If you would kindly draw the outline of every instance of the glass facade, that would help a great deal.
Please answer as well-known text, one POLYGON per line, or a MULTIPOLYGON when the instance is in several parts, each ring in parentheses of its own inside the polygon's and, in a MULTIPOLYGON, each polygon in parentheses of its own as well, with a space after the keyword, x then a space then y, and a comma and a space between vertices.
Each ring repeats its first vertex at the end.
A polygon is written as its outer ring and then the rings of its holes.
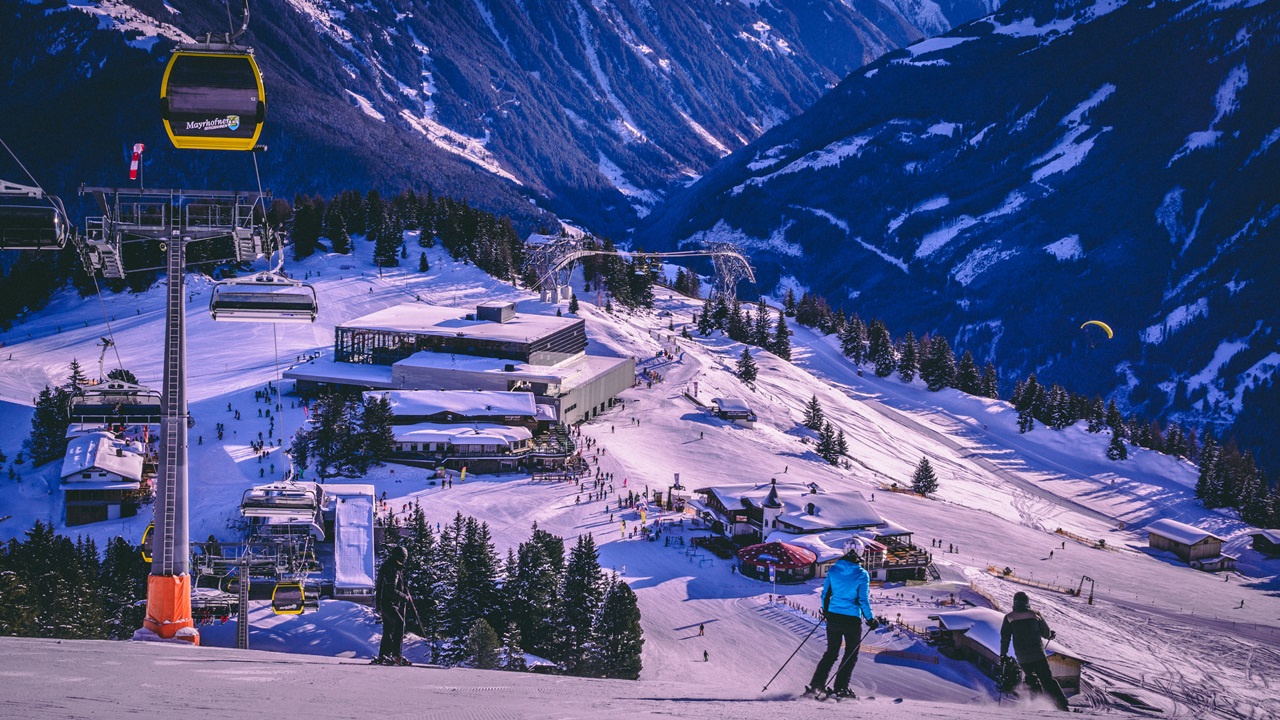
POLYGON ((418 352, 427 351, 500 359, 539 365, 554 364, 584 351, 586 347, 585 323, 581 321, 541 337, 522 341, 503 340, 466 336, 337 327, 335 331, 335 360, 341 362, 382 365, 391 365, 418 352))

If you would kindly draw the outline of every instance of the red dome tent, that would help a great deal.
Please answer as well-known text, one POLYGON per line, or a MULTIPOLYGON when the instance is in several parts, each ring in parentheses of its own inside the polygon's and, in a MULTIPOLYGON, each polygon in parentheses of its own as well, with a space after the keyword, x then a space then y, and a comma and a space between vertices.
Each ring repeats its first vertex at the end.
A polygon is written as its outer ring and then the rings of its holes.
POLYGON ((769 571, 771 567, 775 569, 776 581, 780 583, 794 583, 806 581, 814 576, 817 557, 813 552, 797 546, 780 542, 769 542, 746 547, 738 552, 739 567, 743 575, 766 581, 769 581, 769 571))

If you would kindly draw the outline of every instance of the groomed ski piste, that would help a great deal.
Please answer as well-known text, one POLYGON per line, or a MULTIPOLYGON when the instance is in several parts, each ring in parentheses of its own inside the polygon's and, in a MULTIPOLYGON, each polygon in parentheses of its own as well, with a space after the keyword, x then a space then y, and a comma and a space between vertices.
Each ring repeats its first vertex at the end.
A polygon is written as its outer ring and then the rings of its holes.
MULTIPOLYGON (((759 380, 747 388, 731 372, 742 347, 718 334, 681 341, 675 360, 655 359, 665 337, 675 335, 702 303, 657 288, 653 311, 605 313, 577 286, 592 353, 635 357, 664 380, 623 392, 624 404, 582 426, 601 451, 598 468, 614 474, 616 488, 666 490, 676 472, 688 489, 735 483, 816 482, 825 491, 860 490, 883 516, 914 531, 918 546, 935 537, 959 551, 932 550, 942 579, 923 586, 893 584, 871 590, 875 613, 924 629, 953 592, 962 603, 1007 608, 1015 591, 1027 589, 1064 646, 1088 661, 1073 707, 1091 713, 1140 712, 1145 704, 1165 717, 1263 718, 1280 716, 1274 680, 1280 667, 1280 564, 1248 550, 1250 528, 1229 514, 1206 510, 1194 499, 1195 466, 1135 447, 1124 463, 1105 459, 1106 438, 1075 427, 1018 434, 1010 405, 858 372, 830 338, 793 323, 793 364, 756 349, 759 380), (1144 525, 1163 516, 1194 524, 1227 539, 1222 551, 1240 557, 1238 571, 1225 576, 1191 570, 1171 555, 1148 550, 1144 525), (836 469, 819 459, 799 422, 812 394, 849 442, 852 470, 836 469), (685 396, 696 380, 701 402, 720 396, 744 397, 760 418, 750 429, 713 418, 685 396), (894 482, 905 485, 924 455, 934 464, 941 486, 930 500, 883 490, 894 482), (1011 567, 1016 575, 1073 589, 1085 574, 1097 581, 1093 601, 995 578, 987 567, 1011 567), (1057 529, 1107 541, 1105 551, 1063 538, 1057 529)), ((527 538, 532 523, 567 538, 593 532, 604 569, 618 572, 638 594, 645 637, 641 679, 631 683, 459 669, 337 667, 372 657, 380 631, 367 607, 326 599, 315 613, 275 616, 266 602, 253 604, 250 652, 218 649, 235 647, 235 622, 200 627, 203 649, 95 642, 0 639, 0 705, 7 717, 111 715, 147 705, 145 683, 182 690, 189 707, 254 717, 277 698, 310 715, 364 714, 408 702, 439 717, 597 717, 606 712, 729 717, 850 713, 850 705, 797 699, 826 642, 820 628, 764 694, 760 689, 813 626, 820 581, 777 588, 732 574, 729 562, 623 536, 618 527, 600 501, 575 504, 576 485, 532 482, 528 475, 479 475, 446 489, 426 484, 426 471, 388 464, 355 481, 372 484, 394 510, 418 501, 431 521, 445 523, 459 510, 489 523, 499 555, 527 538)), ((270 421, 252 416, 253 393, 309 352, 331 355, 335 324, 408 301, 468 308, 483 300, 519 300, 521 312, 554 314, 557 308, 432 248, 430 272, 372 266, 370 243, 356 241, 356 256, 318 255, 287 267, 316 286, 321 310, 314 325, 214 324, 206 311, 212 280, 188 275, 188 393, 196 426, 190 431, 191 538, 227 537, 242 493, 270 463, 278 480, 286 464, 277 451, 261 466, 248 444, 270 421), (215 422, 227 423, 226 441, 216 442, 215 422), (243 410, 243 421, 232 421, 227 404, 243 410)), ((1000 698, 991 680, 969 663, 946 658, 909 631, 882 628, 863 644, 895 653, 863 651, 852 680, 863 709, 885 718, 1040 715, 1050 704, 1000 698)), ((44 384, 62 383, 73 356, 94 377, 105 323, 99 302, 68 290, 0 335, 0 446, 12 459, 29 431, 31 399, 44 384)), ((66 529, 57 485, 60 461, 35 469, 19 466, 22 482, 0 482, 0 538, 18 537, 38 519, 101 542, 118 534, 137 542, 151 514, 66 529)), ((144 294, 103 294, 122 363, 146 384, 159 385, 164 288, 159 284, 144 294)), ((287 438, 304 420, 301 410, 290 409, 287 384, 278 434, 287 438)), ((424 659, 420 640, 408 638, 406 657, 424 659)))

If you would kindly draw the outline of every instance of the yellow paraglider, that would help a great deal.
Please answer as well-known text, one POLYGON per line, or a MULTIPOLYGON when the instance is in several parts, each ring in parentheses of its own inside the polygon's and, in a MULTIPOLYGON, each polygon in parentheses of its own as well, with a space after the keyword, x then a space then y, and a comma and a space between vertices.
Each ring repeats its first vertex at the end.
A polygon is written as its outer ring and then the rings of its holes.
POLYGON ((1086 326, 1095 325, 1101 328, 1107 335, 1108 339, 1112 339, 1114 336, 1112 329, 1104 322, 1096 320, 1088 320, 1079 327, 1083 330, 1086 326))

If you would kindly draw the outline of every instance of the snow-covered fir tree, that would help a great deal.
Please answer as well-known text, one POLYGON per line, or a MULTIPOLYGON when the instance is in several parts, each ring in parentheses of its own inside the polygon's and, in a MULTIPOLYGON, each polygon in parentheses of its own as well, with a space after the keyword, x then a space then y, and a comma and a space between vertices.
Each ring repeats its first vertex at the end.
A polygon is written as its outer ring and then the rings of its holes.
POLYGON ((751 355, 749 347, 744 346, 737 362, 736 368, 736 372, 739 378, 745 383, 749 385, 753 384, 757 378, 758 374, 758 370, 755 362, 751 355))
POLYGON ((908 383, 914 380, 919 366, 918 347, 914 334, 908 330, 901 340, 901 349, 897 366, 898 374, 903 382, 908 383))
POLYGON ((641 654, 644 641, 640 620, 640 612, 635 594, 628 585, 615 576, 609 584, 596 627, 596 647, 592 663, 597 676, 608 678, 638 679, 642 667, 641 654))
POLYGON ((780 313, 778 317, 773 338, 769 345, 768 349, 775 355, 784 360, 791 361, 791 345, 790 332, 786 322, 785 315, 780 313))
POLYGON ((917 493, 923 495, 929 495, 936 491, 938 487, 938 480, 935 472, 927 457, 922 457, 913 474, 912 483, 912 490, 917 493))
POLYGON ((803 421, 803 425, 808 428, 816 431, 821 430, 825 422, 824 412, 816 396, 814 394, 806 407, 803 421))

